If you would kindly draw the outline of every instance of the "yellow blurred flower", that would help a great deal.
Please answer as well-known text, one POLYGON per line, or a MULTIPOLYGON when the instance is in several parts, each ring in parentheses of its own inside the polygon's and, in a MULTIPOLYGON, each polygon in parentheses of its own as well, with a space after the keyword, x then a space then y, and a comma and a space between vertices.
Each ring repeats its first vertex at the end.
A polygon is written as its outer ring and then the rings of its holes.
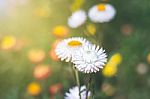
POLYGON ((86 27, 86 28, 88 32, 88 34, 93 35, 95 35, 96 31, 96 26, 93 24, 88 24, 86 27))
POLYGON ((74 1, 71 6, 71 8, 70 8, 72 12, 79 10, 85 1, 86 0, 74 0, 74 1))
POLYGON ((14 47, 15 47, 16 43, 16 38, 12 36, 7 36, 3 37, 1 41, 1 46, 0 44, 1 48, 1 49, 6 50, 8 50, 14 47))
POLYGON ((34 11, 35 16, 42 17, 49 17, 50 15, 49 10, 46 8, 43 7, 35 9, 35 13, 34 11))
POLYGON ((69 32, 69 30, 66 26, 60 25, 55 27, 54 26, 52 33, 57 37, 67 37, 69 32))
POLYGON ((102 71, 102 74, 106 77, 111 77, 115 75, 116 74, 118 69, 118 65, 122 62, 122 55, 119 53, 117 53, 113 55, 112 56, 108 62, 105 67, 102 71))
POLYGON ((39 63, 43 61, 45 57, 45 52, 43 50, 39 49, 33 49, 28 52, 28 56, 29 60, 33 63, 39 63))
POLYGON ((102 74, 106 77, 110 77, 114 76, 117 72, 117 67, 115 66, 109 65, 111 66, 107 65, 106 65, 104 69, 102 70, 102 74))
POLYGON ((41 85, 40 84, 36 82, 34 82, 30 83, 27 87, 27 91, 30 95, 35 96, 39 95, 41 92, 41 85))
POLYGON ((119 53, 114 54, 112 57, 111 57, 109 62, 110 64, 119 65, 122 61, 122 55, 119 53))

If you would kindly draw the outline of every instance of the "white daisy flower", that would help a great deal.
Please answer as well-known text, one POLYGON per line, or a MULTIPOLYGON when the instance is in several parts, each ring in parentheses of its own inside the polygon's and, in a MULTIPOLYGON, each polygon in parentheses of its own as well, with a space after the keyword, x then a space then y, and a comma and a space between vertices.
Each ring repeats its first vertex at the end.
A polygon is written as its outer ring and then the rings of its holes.
POLYGON ((82 10, 79 10, 73 13, 72 14, 69 18, 68 21, 68 25, 72 28, 76 28, 82 25, 82 23, 83 25, 86 20, 87 16, 86 17, 86 12, 82 10))
POLYGON ((114 17, 116 13, 116 12, 115 8, 111 5, 109 4, 105 4, 101 3, 99 4, 94 6, 90 9, 88 14, 90 19, 91 19, 91 21, 99 23, 102 23, 111 21, 114 17))
POLYGON ((59 58, 63 61, 64 60, 66 60, 66 62, 72 61, 72 57, 73 57, 75 52, 77 51, 83 46, 90 44, 90 42, 85 39, 81 37, 74 37, 66 39, 65 39, 61 41, 59 42, 61 43, 58 43, 55 50, 56 54, 58 57, 59 58))
POLYGON ((79 51, 74 55, 73 59, 73 63, 74 63, 76 68, 80 71, 84 73, 91 73, 95 72, 95 73, 101 69, 105 64, 107 60, 107 56, 105 52, 106 51, 101 48, 100 49, 98 45, 97 47, 94 45, 90 44, 86 46, 84 46, 84 47, 79 50, 81 51, 79 51))
MULTIPOLYGON (((77 86, 75 87, 74 87, 70 89, 69 88, 69 93, 66 93, 65 95, 65 99, 80 99, 79 92, 79 87, 77 86)), ((86 99, 86 86, 82 86, 80 89, 81 95, 81 99, 86 99)), ((88 93, 88 97, 90 97, 90 90, 88 93)))

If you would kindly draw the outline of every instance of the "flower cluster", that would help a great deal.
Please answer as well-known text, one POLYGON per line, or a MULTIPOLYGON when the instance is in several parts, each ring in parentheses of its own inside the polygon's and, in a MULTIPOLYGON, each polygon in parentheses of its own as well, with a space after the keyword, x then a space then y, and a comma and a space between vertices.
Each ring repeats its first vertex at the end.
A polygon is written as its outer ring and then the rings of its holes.
POLYGON ((104 48, 100 48, 100 47, 93 44, 85 39, 81 37, 74 37, 66 39, 65 39, 58 43, 57 47, 56 45, 56 51, 55 49, 56 54, 62 61, 65 60, 66 62, 70 62, 74 63, 74 65, 78 70, 79 71, 83 72, 84 73, 91 73, 95 72, 95 73, 101 69, 105 64, 107 60, 107 56, 105 52, 106 51, 102 49, 104 48))
MULTIPOLYGON (((96 5, 95 5, 89 9, 88 14, 88 16, 91 21, 95 23, 100 23, 109 22, 113 19, 116 14, 116 11, 114 7, 110 4, 101 3, 96 5)), ((87 15, 85 11, 83 10, 78 10, 72 13, 72 14, 68 19, 68 25, 72 28, 76 28, 84 24, 87 19, 87 15)))

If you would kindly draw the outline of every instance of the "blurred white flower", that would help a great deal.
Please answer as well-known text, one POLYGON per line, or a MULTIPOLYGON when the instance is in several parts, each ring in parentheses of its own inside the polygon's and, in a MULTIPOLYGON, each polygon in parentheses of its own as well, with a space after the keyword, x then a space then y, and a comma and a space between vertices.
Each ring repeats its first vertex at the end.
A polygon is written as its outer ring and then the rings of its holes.
POLYGON ((59 42, 57 45, 55 50, 56 54, 58 57, 59 58, 63 61, 64 60, 66 60, 66 62, 72 61, 72 58, 75 52, 79 50, 82 46, 88 45, 90 42, 85 39, 81 37, 73 37, 71 38, 65 39, 59 42))
POLYGON ((90 44, 86 46, 82 46, 84 47, 79 50, 81 51, 79 51, 74 55, 73 59, 73 63, 74 63, 76 68, 80 71, 84 73, 91 73, 95 72, 95 73, 100 70, 104 66, 106 61, 107 61, 107 56, 105 52, 106 51, 101 48, 100 49, 98 45, 97 47, 94 45, 90 44))
POLYGON ((137 73, 143 75, 147 73, 148 71, 148 66, 146 64, 142 63, 138 64, 136 69, 137 73))
MULTIPOLYGON (((79 89, 77 85, 76 87, 74 87, 70 89, 69 88, 69 93, 66 93, 65 95, 65 99, 80 99, 79 93, 79 89)), ((81 99, 86 99, 86 86, 82 86, 80 89, 81 95, 81 99)), ((88 97, 90 97, 90 90, 88 93, 88 97)))
POLYGON ((0 0, 0 11, 2 11, 6 9, 9 5, 8 6, 8 1, 6 0, 0 0))
POLYGON ((86 17, 86 12, 82 10, 79 10, 73 13, 72 14, 69 18, 68 21, 68 25, 72 28, 76 28, 80 26, 85 23, 87 16, 86 17))
POLYGON ((99 23, 102 23, 111 21, 114 17, 116 13, 116 10, 115 9, 112 5, 108 4, 104 4, 102 3, 94 6, 90 9, 88 14, 90 19, 91 19, 91 21, 99 23))

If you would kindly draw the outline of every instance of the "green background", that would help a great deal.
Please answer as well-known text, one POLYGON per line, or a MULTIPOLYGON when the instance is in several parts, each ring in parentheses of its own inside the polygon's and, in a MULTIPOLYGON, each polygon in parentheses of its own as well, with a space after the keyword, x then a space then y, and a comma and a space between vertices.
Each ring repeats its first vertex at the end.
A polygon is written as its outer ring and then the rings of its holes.
MULTIPOLYGON (((35 80, 32 76, 32 72, 35 65, 30 62, 27 57, 28 51, 33 48, 38 48, 42 49, 47 53, 46 58, 43 62, 43 64, 48 64, 52 67, 53 75, 45 82, 39 82, 44 83, 44 87, 48 88, 51 84, 59 82, 63 83, 63 89, 56 97, 56 99, 61 99, 66 91, 75 84, 73 77, 68 76, 69 73, 67 63, 56 62, 50 59, 47 52, 51 49, 51 45, 56 38, 51 32, 53 28, 57 25, 67 25, 67 18, 71 15, 70 7, 74 0, 23 0, 29 2, 23 5, 12 3, 7 4, 11 0, 0 0, 1 3, 5 1, 4 6, 0 5, 0 39, 6 35, 12 35, 19 39, 24 39, 28 41, 28 44, 19 51, 6 51, 0 50, 0 99, 34 99, 26 94, 26 88, 27 84, 35 80), (38 17, 34 15, 34 11, 39 8, 47 9, 48 17, 38 17), (59 74, 62 74, 62 77, 59 77, 59 74)), ((119 67, 118 72, 115 77, 107 78, 103 77, 100 73, 96 73, 95 78, 95 99, 150 99, 150 73, 149 69, 150 64, 147 61, 147 56, 150 51, 150 1, 148 0, 104 0, 106 1, 98 0, 84 0, 84 4, 80 7, 87 11, 92 6, 101 2, 107 2, 111 4, 116 8, 117 12, 116 16, 111 22, 102 24, 95 24, 97 29, 96 35, 94 36, 87 36, 84 34, 85 26, 82 26, 76 29, 70 29, 70 36, 79 36, 86 37, 87 39, 103 46, 108 54, 109 59, 113 53, 119 52, 123 55, 123 60, 119 67), (112 84, 116 89, 116 93, 112 96, 108 96, 100 90, 102 82, 107 82, 112 84), (136 70, 139 63, 142 63, 146 65, 148 69, 146 73, 141 75, 136 70), (129 34, 124 33, 121 28, 125 25, 129 25, 132 30, 129 34), (97 38, 94 42, 95 37, 97 38)), ((43 94, 41 99, 49 99, 48 91, 43 94)), ((84 79, 84 74, 80 76, 84 79)), ((14 0, 14 2, 18 2, 18 0, 14 0)), ((82 83, 85 81, 82 79, 82 83)))

